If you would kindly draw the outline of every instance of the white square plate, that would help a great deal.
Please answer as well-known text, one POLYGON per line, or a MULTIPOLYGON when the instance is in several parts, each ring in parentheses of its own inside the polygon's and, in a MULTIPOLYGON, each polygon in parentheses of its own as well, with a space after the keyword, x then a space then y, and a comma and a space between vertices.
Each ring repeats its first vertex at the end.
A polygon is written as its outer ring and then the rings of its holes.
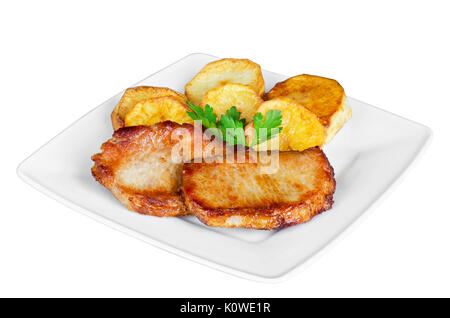
MULTIPOLYGON (((18 174, 25 181, 37 189, 76 210, 110 226, 178 255, 241 277, 269 281, 278 280, 290 273, 323 248, 340 234, 357 219, 383 194, 414 160, 429 139, 431 131, 426 127, 350 98, 349 103, 353 110, 353 116, 324 150, 334 168, 337 185, 332 209, 317 216, 308 223, 276 231, 264 231, 241 229, 225 229, 206 227, 193 216, 178 218, 160 218, 131 213, 116 200, 109 191, 96 182, 91 175, 91 155, 98 152, 101 144, 112 136, 110 114, 124 92, 120 92, 84 116, 54 138, 18 166, 18 174)), ((135 84, 168 87, 183 93, 185 84, 207 63, 218 58, 203 54, 192 54, 135 84)), ((263 70, 267 89, 287 77, 263 70)))

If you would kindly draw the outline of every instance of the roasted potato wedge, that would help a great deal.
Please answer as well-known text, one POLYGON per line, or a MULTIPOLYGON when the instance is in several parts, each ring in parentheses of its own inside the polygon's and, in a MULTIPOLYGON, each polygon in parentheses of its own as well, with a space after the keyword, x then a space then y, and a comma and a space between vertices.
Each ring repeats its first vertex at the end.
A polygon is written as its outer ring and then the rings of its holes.
POLYGON ((227 111, 230 107, 235 106, 240 113, 241 111, 241 118, 245 118, 247 122, 251 121, 254 114, 255 114, 258 107, 263 101, 261 97, 248 85, 231 83, 213 89, 207 92, 204 96, 200 105, 201 107, 205 107, 206 104, 210 105, 218 116, 219 117, 227 111))
MULTIPOLYGON (((256 150, 273 150, 278 149, 281 151, 295 150, 300 151, 316 146, 322 146, 325 140, 325 129, 316 115, 291 98, 279 97, 265 102, 260 105, 257 111, 261 113, 265 117, 269 110, 280 110, 282 115, 282 131, 275 137, 254 147, 256 150)), ((254 138, 254 130, 253 123, 246 126, 245 131, 248 144, 251 145, 254 138)))
POLYGON ((228 58, 209 63, 185 86, 185 93, 188 99, 193 103, 197 105, 201 103, 203 96, 210 90, 228 83, 236 83, 248 85, 259 95, 262 96, 265 90, 263 76, 259 65, 247 59, 236 59, 228 58))
POLYGON ((193 120, 187 115, 186 111, 189 110, 185 101, 176 96, 165 96, 161 97, 151 98, 138 102, 127 114, 124 121, 126 126, 152 125, 160 122, 169 121, 175 122, 179 124, 188 123, 193 123, 193 120))
POLYGON ((328 143, 351 116, 351 109, 348 104, 343 88, 337 81, 322 77, 304 74, 292 77, 282 82, 278 83, 265 95, 265 99, 270 100, 279 97, 288 97, 298 102, 305 107, 318 116, 320 121, 326 130, 326 136, 325 143, 328 143))
POLYGON ((112 113, 111 116, 112 123, 114 130, 118 130, 120 128, 125 126, 124 120, 127 113, 139 102, 151 98, 167 96, 174 96, 178 98, 182 101, 186 101, 186 97, 182 94, 172 90, 168 88, 161 87, 139 86, 140 87, 129 88, 125 91, 122 97, 112 113))

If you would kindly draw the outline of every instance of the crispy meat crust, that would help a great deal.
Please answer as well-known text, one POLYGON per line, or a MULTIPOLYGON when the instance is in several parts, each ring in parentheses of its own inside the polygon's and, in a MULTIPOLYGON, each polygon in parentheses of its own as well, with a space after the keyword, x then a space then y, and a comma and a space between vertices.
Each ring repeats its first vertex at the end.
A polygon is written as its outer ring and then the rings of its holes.
MULTIPOLYGON (((96 180, 112 192, 114 196, 130 210, 143 214, 158 216, 174 216, 183 215, 188 213, 180 196, 181 175, 183 162, 172 162, 171 154, 174 147, 179 144, 177 139, 173 140, 173 133, 180 128, 187 136, 183 135, 182 144, 187 143, 193 150, 193 140, 194 126, 187 124, 180 125, 169 121, 149 126, 139 126, 122 128, 115 132, 112 138, 101 146, 102 152, 91 156, 94 163, 92 174, 96 180)), ((183 152, 184 160, 190 160, 192 156, 183 152)), ((203 141, 203 147, 211 142, 203 141)))
POLYGON ((279 153, 279 170, 274 174, 267 174, 261 170, 261 163, 187 163, 183 167, 183 183, 182 190, 187 208, 205 224, 210 226, 225 227, 240 227, 269 230, 282 228, 306 222, 316 215, 332 207, 335 188, 334 172, 325 155, 320 148, 314 147, 301 152, 292 151, 279 153))

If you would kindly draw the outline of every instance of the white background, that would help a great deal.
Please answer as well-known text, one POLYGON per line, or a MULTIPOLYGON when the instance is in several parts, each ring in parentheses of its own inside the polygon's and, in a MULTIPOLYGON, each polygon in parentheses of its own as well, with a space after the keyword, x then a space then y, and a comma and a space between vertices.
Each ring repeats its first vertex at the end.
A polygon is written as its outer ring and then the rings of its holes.
POLYGON ((0 267, 0 296, 55 296, 244 297, 387 296, 450 296, 450 213, 449 194, 450 80, 450 8, 445 1, 328 1, 257 1, 75 1, 71 3, 56 1, 3 2, 0 6, 0 33, 1 146, 0 267), (293 278, 278 284, 257 283, 234 277, 172 255, 107 227, 69 209, 38 192, 18 179, 15 170, 20 161, 85 113, 122 89, 192 52, 203 52, 222 57, 243 57, 252 59, 268 70, 288 75, 307 73, 336 78, 344 87, 348 95, 426 125, 434 131, 434 137, 429 148, 387 198, 371 211, 369 216, 330 250, 293 278))

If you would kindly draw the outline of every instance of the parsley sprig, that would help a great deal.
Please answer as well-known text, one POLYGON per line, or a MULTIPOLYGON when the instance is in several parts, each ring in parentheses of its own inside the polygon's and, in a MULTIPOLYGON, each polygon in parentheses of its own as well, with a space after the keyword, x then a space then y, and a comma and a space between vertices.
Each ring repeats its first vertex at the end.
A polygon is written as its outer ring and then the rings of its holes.
POLYGON ((200 107, 195 105, 188 101, 188 104, 189 108, 194 112, 191 112, 187 111, 187 114, 194 120, 200 120, 202 121, 202 125, 206 128, 217 128, 216 122, 217 120, 217 115, 213 112, 213 108, 208 105, 206 105, 204 110, 200 107))
MULTIPOLYGON (((192 112, 187 111, 187 114, 194 120, 200 120, 205 128, 220 130, 222 138, 228 145, 241 145, 248 146, 245 139, 244 128, 246 123, 245 118, 240 118, 241 114, 234 105, 226 111, 225 115, 221 115, 220 120, 217 122, 217 116, 211 106, 207 104, 204 109, 191 103, 188 100, 188 105, 192 112)), ((258 113, 253 117, 253 121, 255 130, 255 138, 253 139, 252 146, 257 145, 270 139, 276 135, 282 130, 281 123, 281 111, 277 110, 268 110, 265 120, 262 114, 258 113)))
POLYGON ((253 122, 255 130, 256 135, 252 143, 252 146, 257 145, 271 139, 274 136, 280 132, 283 128, 277 126, 280 126, 282 122, 281 120, 282 116, 280 110, 269 110, 264 121, 263 115, 261 113, 257 113, 253 118, 253 122))

